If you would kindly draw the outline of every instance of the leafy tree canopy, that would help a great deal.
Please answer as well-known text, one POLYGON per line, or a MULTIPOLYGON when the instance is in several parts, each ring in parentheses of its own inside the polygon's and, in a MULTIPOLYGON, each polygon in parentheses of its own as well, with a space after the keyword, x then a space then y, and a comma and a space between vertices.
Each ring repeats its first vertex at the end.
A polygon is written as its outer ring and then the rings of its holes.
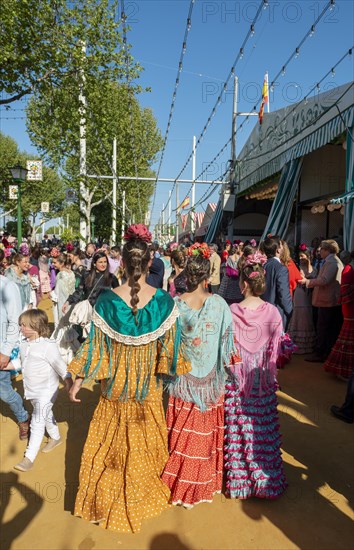
MULTIPOLYGON (((0 87, 8 96, 0 99, 0 104, 8 104, 32 92, 47 94, 52 88, 60 88, 67 82, 78 77, 79 72, 83 70, 87 79, 121 79, 124 73, 121 48, 122 38, 119 31, 118 0, 81 0, 1 0, 0 46, 1 56, 0 87), (83 56, 83 44, 86 48, 86 52, 83 56)), ((134 69, 136 77, 139 69, 136 64, 134 69)))

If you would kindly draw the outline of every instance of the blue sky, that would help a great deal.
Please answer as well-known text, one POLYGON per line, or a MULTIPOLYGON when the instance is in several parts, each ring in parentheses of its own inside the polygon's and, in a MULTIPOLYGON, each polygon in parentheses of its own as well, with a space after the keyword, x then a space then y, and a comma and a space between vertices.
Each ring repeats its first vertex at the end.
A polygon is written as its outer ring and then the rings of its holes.
MULTIPOLYGON (((170 132, 160 173, 161 177, 176 178, 191 151, 193 135, 199 136, 209 116, 254 17, 260 1, 237 0, 211 1, 196 0, 175 105, 170 132)), ((152 109, 164 137, 166 128, 190 2, 186 0, 125 0, 125 9, 131 29, 127 39, 132 45, 132 53, 145 69, 140 78, 141 86, 151 86, 153 92, 141 94, 140 99, 141 104, 152 109)), ((247 43, 242 60, 237 63, 236 72, 239 78, 239 110, 248 111, 259 101, 265 70, 269 72, 269 83, 279 71, 329 1, 298 0, 294 2, 283 0, 275 1, 269 0, 269 8, 263 11, 255 29, 255 34, 247 43)), ((334 9, 326 14, 316 27, 314 35, 306 40, 297 58, 293 58, 284 75, 278 79, 274 92, 270 94, 270 107, 272 111, 298 101, 309 91, 354 43, 353 19, 353 2, 349 0, 336 0, 334 9)), ((232 90, 230 86, 196 152, 197 162, 197 176, 231 136, 232 90)), ((2 111, 1 130, 16 139, 22 149, 33 151, 25 129, 25 119, 7 120, 3 117, 19 117, 25 113, 18 110, 2 111)), ((354 72, 353 59, 351 55, 322 86, 338 86, 353 79, 354 72)), ((170 184, 159 182, 152 219, 152 227, 158 220, 162 207, 167 201, 170 184)), ((224 171, 231 152, 229 147, 204 177, 211 181, 224 171)), ((237 136, 237 151, 239 152, 257 121, 255 116, 237 136)), ((189 184, 180 184, 179 196, 181 201, 189 188, 189 184)), ((196 185, 196 200, 206 191, 206 185, 196 185)), ((181 176, 190 180, 192 173, 191 162, 181 176)), ((12 106, 20 110, 25 102, 18 102, 12 106)), ((208 202, 217 201, 217 190, 208 202)), ((176 206, 173 195, 172 208, 176 206)))

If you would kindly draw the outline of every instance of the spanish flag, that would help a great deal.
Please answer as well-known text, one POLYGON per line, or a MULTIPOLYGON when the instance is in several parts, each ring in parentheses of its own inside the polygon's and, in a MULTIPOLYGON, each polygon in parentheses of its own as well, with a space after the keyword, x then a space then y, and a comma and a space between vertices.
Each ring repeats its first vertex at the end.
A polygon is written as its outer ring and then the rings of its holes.
POLYGON ((180 206, 181 209, 185 209, 188 205, 189 207, 190 202, 190 198, 187 196, 182 202, 180 206))
POLYGON ((262 93, 262 100, 260 109, 259 114, 259 123, 262 124, 264 109, 265 105, 269 103, 268 86, 268 75, 266 72, 264 79, 262 93))

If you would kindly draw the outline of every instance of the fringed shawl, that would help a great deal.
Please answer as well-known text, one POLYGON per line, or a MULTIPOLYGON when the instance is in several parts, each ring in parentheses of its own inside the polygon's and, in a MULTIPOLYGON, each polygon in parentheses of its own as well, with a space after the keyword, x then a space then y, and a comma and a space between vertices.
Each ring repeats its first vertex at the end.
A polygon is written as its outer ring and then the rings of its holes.
POLYGON ((153 297, 146 306, 138 311, 138 325, 136 325, 132 313, 132 309, 113 291, 107 290, 102 292, 95 306, 89 335, 78 351, 68 370, 74 374, 83 377, 87 380, 98 379, 106 379, 105 390, 106 395, 110 397, 114 391, 118 369, 125 371, 125 381, 117 399, 124 401, 133 398, 138 402, 143 402, 149 393, 151 379, 154 374, 166 374, 171 376, 190 371, 188 364, 179 354, 180 340, 180 326, 178 318, 178 310, 172 298, 165 291, 158 289, 153 297), (134 373, 130 372, 133 364, 135 365, 134 373), (182 369, 177 369, 179 361, 182 369))
POLYGON ((186 355, 192 366, 192 371, 187 374, 169 382, 167 386, 169 393, 186 401, 195 403, 201 410, 205 410, 212 404, 217 403, 224 391, 226 375, 225 367, 229 366, 231 362, 236 361, 236 353, 232 330, 232 320, 229 307, 221 297, 214 295, 207 298, 202 308, 198 310, 190 308, 185 301, 178 297, 175 300, 179 310, 182 333, 182 341, 186 355))
POLYGON ((239 389, 244 396, 248 397, 253 387, 258 384, 260 397, 265 389, 273 388, 276 379, 277 369, 276 363, 279 354, 282 331, 282 319, 276 307, 264 301, 255 311, 240 304, 232 304, 230 308, 232 313, 234 332, 240 352, 242 362, 231 367, 231 372, 236 379, 239 389))

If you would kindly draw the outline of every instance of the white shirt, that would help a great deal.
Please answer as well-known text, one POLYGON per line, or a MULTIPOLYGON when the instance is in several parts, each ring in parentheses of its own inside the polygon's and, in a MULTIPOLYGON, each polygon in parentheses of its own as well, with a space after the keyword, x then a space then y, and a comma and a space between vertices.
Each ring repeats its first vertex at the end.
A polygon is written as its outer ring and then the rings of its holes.
MULTIPOLYGON (((25 399, 33 399, 46 398, 51 399, 54 394, 58 389, 59 381, 59 376, 63 379, 69 376, 66 365, 60 354, 56 341, 41 337, 33 341, 26 340, 20 344, 20 360, 22 369, 25 399)), ((11 361, 16 369, 19 365, 19 359, 11 361)))

